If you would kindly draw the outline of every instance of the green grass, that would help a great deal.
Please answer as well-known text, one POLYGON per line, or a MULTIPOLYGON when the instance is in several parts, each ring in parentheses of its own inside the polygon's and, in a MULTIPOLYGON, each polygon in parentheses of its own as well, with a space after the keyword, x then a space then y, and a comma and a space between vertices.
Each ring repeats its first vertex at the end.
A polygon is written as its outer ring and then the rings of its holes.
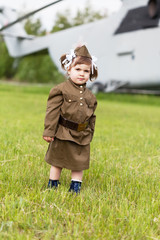
POLYGON ((43 124, 49 87, 23 86, 15 86, 0 84, 0 164, 1 168, 0 175, 0 239, 31 240, 37 239, 50 240, 58 240, 62 239, 69 240, 75 239, 104 240, 133 240, 160 239, 160 107, 160 98, 153 96, 106 94, 98 94, 97 118, 95 135, 91 147, 91 160, 90 169, 85 171, 81 193, 77 198, 68 193, 70 181, 70 171, 63 170, 61 178, 61 185, 56 192, 47 190, 47 185, 50 166, 45 163, 44 156, 47 149, 47 143, 42 140, 43 124))

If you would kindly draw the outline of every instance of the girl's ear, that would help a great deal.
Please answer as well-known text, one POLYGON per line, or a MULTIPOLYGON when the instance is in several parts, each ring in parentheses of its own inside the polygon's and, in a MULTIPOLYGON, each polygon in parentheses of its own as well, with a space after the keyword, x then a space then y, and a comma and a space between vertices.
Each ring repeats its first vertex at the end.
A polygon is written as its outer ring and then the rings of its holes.
POLYGON ((70 75, 71 70, 71 66, 69 66, 69 68, 67 70, 68 75, 70 75))
POLYGON ((70 75, 70 70, 71 69, 67 70, 68 75, 70 75))

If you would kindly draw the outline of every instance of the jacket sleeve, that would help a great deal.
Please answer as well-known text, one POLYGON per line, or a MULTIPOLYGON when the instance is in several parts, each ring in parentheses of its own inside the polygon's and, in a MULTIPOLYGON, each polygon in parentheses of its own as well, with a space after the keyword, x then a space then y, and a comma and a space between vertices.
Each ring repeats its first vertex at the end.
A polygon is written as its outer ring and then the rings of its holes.
POLYGON ((96 115, 94 113, 96 109, 97 105, 97 101, 95 101, 93 111, 93 115, 90 117, 89 121, 89 125, 92 131, 92 139, 93 137, 95 127, 96 115))
POLYGON ((61 91, 58 87, 54 87, 56 88, 51 89, 48 99, 47 104, 46 114, 45 118, 44 129, 43 136, 52 137, 54 137, 57 129, 60 113, 60 109, 63 102, 63 96, 61 91))

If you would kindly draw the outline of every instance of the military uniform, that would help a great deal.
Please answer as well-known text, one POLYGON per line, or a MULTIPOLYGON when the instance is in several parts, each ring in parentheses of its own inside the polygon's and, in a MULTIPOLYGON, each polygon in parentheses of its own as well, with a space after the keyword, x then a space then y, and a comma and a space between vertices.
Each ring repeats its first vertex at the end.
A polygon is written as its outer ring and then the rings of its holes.
POLYGON ((68 79, 67 81, 58 85, 51 90, 48 98, 46 114, 45 121, 45 127, 44 131, 43 136, 53 137, 55 139, 49 145, 45 158, 46 161, 50 164, 57 167, 66 168, 71 170, 78 171, 84 170, 89 168, 90 150, 90 143, 92 139, 94 131, 95 123, 96 116, 94 114, 97 104, 96 97, 92 94, 90 90, 86 88, 86 84, 80 85, 75 84, 72 80, 68 79), (86 123, 88 124, 84 130, 80 131, 63 126, 59 121, 61 115, 63 119, 66 119, 71 122, 80 124, 82 123, 86 123))

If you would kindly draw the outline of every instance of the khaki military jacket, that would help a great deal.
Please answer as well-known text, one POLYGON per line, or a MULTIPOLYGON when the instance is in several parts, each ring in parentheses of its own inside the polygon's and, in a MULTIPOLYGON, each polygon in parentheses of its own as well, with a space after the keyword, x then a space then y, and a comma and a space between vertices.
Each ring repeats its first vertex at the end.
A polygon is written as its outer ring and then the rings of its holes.
POLYGON ((74 83, 69 79, 62 83, 51 89, 48 99, 44 128, 43 136, 55 137, 61 140, 69 140, 81 145, 86 145, 90 143, 92 139, 94 131, 96 117, 94 113, 97 105, 96 97, 92 94, 90 90, 86 88, 86 84, 84 85, 78 85, 74 83), (83 131, 78 132, 78 131, 70 129, 59 124, 59 119, 60 115, 68 120, 73 121, 77 123, 83 123, 89 121, 88 127, 83 131))

